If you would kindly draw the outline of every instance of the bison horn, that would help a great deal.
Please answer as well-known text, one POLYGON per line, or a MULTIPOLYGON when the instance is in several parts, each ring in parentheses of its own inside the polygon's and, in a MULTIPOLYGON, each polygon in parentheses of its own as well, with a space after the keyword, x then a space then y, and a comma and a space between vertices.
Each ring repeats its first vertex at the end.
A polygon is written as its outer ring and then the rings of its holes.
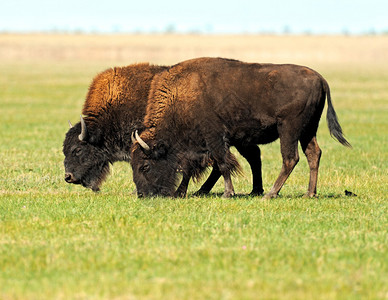
POLYGON ((136 141, 136 138, 134 136, 134 132, 132 132, 131 137, 131 141, 133 145, 136 141))
POLYGON ((81 134, 79 136, 79 140, 82 141, 84 141, 86 139, 88 132, 87 134, 87 129, 86 124, 82 116, 82 115, 80 116, 81 122, 81 129, 82 127, 81 134))
POLYGON ((70 120, 68 120, 69 128, 73 128, 73 126, 70 120))
POLYGON ((144 150, 149 151, 150 149, 150 148, 144 140, 142 140, 138 134, 137 129, 135 132, 135 136, 136 140, 139 144, 144 150))

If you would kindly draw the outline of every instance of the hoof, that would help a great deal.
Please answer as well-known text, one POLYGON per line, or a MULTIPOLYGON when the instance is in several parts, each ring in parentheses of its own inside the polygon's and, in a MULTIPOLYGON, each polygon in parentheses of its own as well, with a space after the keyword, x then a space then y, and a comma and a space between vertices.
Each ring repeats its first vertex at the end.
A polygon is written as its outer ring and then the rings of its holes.
POLYGON ((174 198, 184 198, 186 196, 186 192, 178 191, 176 191, 173 195, 174 198))
POLYGON ((264 190, 260 191, 258 191, 252 190, 250 194, 248 195, 251 196, 262 196, 264 194, 264 190))
POLYGON ((271 194, 267 193, 269 194, 265 194, 262 199, 263 200, 267 200, 275 198, 279 197, 278 196, 277 194, 271 194))
POLYGON ((229 191, 231 192, 224 192, 224 193, 222 197, 225 198, 230 198, 235 195, 234 191, 229 191))
POLYGON ((308 192, 304 194, 303 198, 318 198, 317 194, 315 193, 310 193, 308 192))
POLYGON ((209 192, 210 191, 202 190, 201 189, 199 190, 192 195, 197 196, 203 196, 208 194, 209 192))

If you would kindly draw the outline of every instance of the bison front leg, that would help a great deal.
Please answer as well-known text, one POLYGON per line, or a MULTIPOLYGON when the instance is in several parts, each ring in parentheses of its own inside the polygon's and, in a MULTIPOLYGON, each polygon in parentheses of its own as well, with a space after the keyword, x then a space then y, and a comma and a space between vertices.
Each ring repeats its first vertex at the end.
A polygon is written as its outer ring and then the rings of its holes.
POLYGON ((224 133, 219 134, 214 134, 207 139, 206 144, 208 145, 211 156, 215 160, 214 166, 218 165, 219 170, 224 179, 224 188, 225 186, 223 197, 229 198, 235 194, 231 178, 231 172, 240 172, 240 167, 236 158, 229 150, 230 144, 228 138, 226 138, 224 133))
POLYGON ((229 198, 235 195, 234 188, 232 183, 231 176, 230 172, 228 172, 223 174, 224 182, 224 192, 223 197, 225 198, 229 198))
POLYGON ((191 176, 184 173, 183 172, 183 177, 181 183, 177 189, 174 194, 174 197, 181 197, 181 198, 185 197, 187 192, 188 186, 191 176))
POLYGON ((196 195, 196 196, 208 194, 213 187, 221 176, 222 175, 216 163, 214 163, 213 168, 211 173, 206 181, 201 187, 194 195, 196 195))
POLYGON ((223 197, 228 198, 235 195, 234 189, 231 178, 231 173, 234 171, 239 171, 239 165, 235 156, 228 151, 227 152, 225 158, 225 160, 221 161, 217 161, 220 171, 224 179, 224 192, 223 197))
POLYGON ((253 187, 250 195, 254 196, 258 195, 262 195, 264 193, 262 181, 262 170, 261 155, 260 148, 256 145, 249 145, 245 146, 239 145, 234 145, 238 151, 248 162, 251 168, 253 181, 253 187))
POLYGON ((196 195, 201 195, 208 194, 217 181, 221 176, 222 175, 224 179, 224 192, 223 197, 227 198, 231 197, 235 195, 233 184, 231 178, 230 172, 225 172, 222 174, 219 169, 217 165, 215 163, 212 171, 209 177, 205 183, 202 186, 195 194, 196 195))

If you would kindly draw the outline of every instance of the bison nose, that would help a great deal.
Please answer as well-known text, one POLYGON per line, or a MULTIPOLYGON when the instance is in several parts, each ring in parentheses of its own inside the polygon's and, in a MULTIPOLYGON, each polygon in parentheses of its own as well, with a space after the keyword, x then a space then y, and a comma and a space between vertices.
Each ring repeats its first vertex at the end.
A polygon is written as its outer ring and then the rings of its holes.
POLYGON ((65 180, 67 183, 71 183, 74 182, 74 177, 72 173, 66 173, 65 176, 65 180))
POLYGON ((144 197, 143 193, 139 192, 138 191, 137 196, 140 198, 144 197))

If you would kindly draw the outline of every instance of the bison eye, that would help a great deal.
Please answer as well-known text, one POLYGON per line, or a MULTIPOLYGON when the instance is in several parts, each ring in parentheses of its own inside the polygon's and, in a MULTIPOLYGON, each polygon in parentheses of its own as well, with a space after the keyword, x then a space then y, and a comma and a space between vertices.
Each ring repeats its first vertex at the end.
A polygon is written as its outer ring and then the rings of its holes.
POLYGON ((81 148, 77 148, 73 151, 74 155, 79 156, 82 154, 82 149, 81 148))
POLYGON ((140 166, 140 171, 146 173, 144 172, 148 172, 150 170, 150 166, 147 164, 143 165, 141 168, 140 166))

